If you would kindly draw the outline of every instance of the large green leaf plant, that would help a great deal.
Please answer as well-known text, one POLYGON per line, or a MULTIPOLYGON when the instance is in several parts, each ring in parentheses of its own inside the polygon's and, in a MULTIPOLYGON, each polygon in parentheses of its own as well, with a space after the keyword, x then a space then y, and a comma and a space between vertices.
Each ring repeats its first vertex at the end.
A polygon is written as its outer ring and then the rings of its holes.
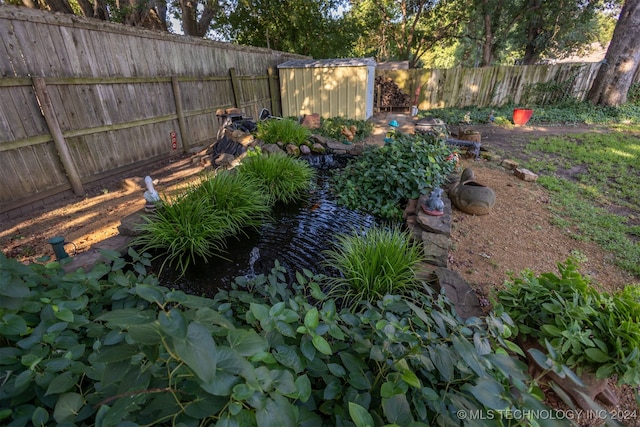
MULTIPOLYGON (((102 252, 110 261, 98 264, 89 272, 64 273, 58 263, 25 266, 0 254, 0 423, 5 425, 110 426, 160 425, 273 426, 460 425, 467 414, 476 414, 465 425, 512 425, 516 422, 500 416, 481 417, 491 411, 544 408, 523 364, 509 354, 519 348, 508 340, 512 324, 508 315, 463 321, 454 314, 448 299, 425 288, 409 300, 390 295, 356 313, 337 309, 335 302, 323 293, 317 276, 308 271, 298 272, 295 283, 285 283, 285 272, 277 262, 269 275, 249 280, 239 278, 233 286, 210 299, 158 286, 157 279, 145 272, 150 259, 130 249, 127 262, 113 252, 102 252)), ((536 420, 524 420, 525 425, 536 425, 536 420)))

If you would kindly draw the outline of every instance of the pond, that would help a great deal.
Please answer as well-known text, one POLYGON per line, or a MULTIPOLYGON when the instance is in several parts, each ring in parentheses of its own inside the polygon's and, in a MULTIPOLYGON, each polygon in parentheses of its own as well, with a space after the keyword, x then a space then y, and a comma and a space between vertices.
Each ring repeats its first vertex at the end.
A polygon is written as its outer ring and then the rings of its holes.
POLYGON ((307 269, 315 273, 329 273, 321 266, 324 250, 332 248, 336 235, 369 228, 383 222, 373 216, 363 212, 351 210, 337 204, 330 188, 331 171, 346 164, 349 157, 329 155, 307 157, 307 161, 317 170, 317 177, 308 196, 301 202, 273 208, 271 219, 263 223, 259 230, 248 231, 246 236, 228 240, 224 259, 216 257, 210 259, 208 263, 200 263, 189 268, 185 276, 178 278, 176 273, 166 268, 159 278, 163 286, 181 289, 191 294, 212 296, 220 289, 226 289, 239 276, 250 277, 261 274, 268 274, 273 267, 276 260, 287 270, 290 282, 294 280, 296 271, 307 269))

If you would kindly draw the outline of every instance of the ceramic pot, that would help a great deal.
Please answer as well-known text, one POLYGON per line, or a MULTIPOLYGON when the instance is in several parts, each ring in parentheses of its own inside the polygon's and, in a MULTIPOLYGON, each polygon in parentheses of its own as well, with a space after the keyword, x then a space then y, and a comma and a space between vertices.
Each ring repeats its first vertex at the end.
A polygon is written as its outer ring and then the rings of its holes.
POLYGON ((528 109, 516 108, 513 112, 513 121, 515 125, 526 125, 526 124, 530 119, 533 113, 533 109, 528 109))

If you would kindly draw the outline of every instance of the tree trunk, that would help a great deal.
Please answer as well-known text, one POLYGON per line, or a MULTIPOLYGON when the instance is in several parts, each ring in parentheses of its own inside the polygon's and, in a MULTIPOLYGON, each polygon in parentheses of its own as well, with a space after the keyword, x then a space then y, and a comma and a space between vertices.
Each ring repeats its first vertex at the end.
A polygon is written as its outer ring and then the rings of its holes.
MULTIPOLYGON (((485 35, 483 44, 483 48, 482 59, 480 65, 482 67, 486 66, 490 66, 493 60, 493 46, 494 38, 492 28, 492 20, 491 16, 485 8, 483 19, 484 23, 484 31, 485 35)), ((486 0, 484 2, 486 6, 486 0)))
POLYGON ((67 0, 45 0, 46 4, 52 12, 58 12, 70 14, 75 14, 71 6, 67 0))
POLYGON ((615 28, 613 36, 602 64, 587 97, 589 101, 595 104, 607 106, 619 106, 626 102, 629 88, 633 82, 633 78, 640 64, 640 25, 640 0, 626 0, 615 28))

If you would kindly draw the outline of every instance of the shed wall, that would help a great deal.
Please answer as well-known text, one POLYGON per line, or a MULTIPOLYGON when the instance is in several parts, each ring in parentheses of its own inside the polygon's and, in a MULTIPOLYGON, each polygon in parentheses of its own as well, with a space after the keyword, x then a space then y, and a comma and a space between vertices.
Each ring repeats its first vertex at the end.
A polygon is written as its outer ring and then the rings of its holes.
POLYGON ((283 116, 287 117, 318 113, 324 118, 337 117, 343 117, 356 120, 365 120, 373 115, 373 83, 375 76, 375 67, 364 66, 289 68, 279 68, 279 74, 281 85, 281 92, 283 116))

